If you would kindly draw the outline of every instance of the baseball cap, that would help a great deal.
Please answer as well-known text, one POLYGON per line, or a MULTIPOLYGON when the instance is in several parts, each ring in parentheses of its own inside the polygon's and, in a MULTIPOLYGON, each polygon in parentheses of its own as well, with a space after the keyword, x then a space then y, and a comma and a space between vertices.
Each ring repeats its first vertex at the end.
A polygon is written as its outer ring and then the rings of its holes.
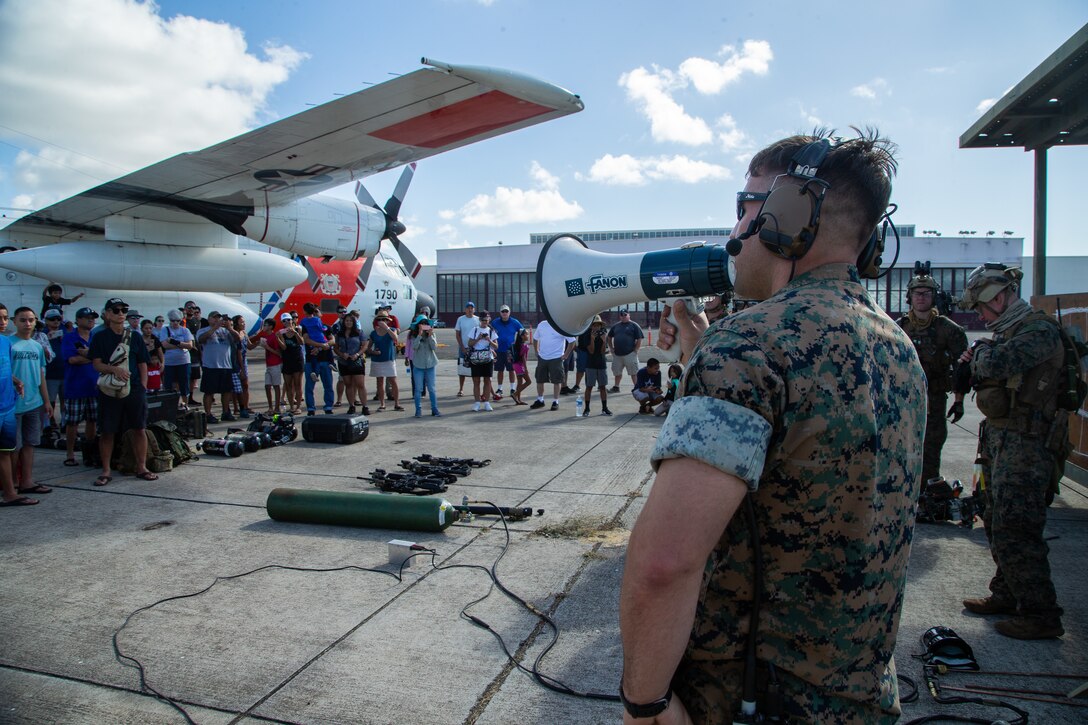
POLYGON ((43 317, 47 320, 52 319, 62 319, 62 315, 60 311, 55 309, 51 309, 45 312, 43 317))
POLYGON ((104 305, 104 309, 110 309, 114 307, 128 307, 127 303, 125 303, 123 299, 119 298, 111 298, 106 301, 104 305))
POLYGON ((392 305, 384 303, 379 306, 380 311, 381 310, 390 310, 392 309, 392 305))
POLYGON ((470 301, 467 301, 464 306, 467 307, 471 307, 475 308, 475 306, 474 302, 470 301))
POLYGON ((291 314, 289 312, 285 312, 281 314, 279 318, 281 322, 284 322, 293 319, 291 314))
POLYGON ((130 309, 125 316, 128 318, 142 318, 141 314, 138 310, 134 309, 130 309))
POLYGON ((84 307, 79 309, 78 309, 75 315, 77 319, 80 318, 98 318, 99 314, 92 309, 88 307, 84 307))
POLYGON ((167 314, 168 319, 172 321, 180 321, 184 320, 184 315, 181 311, 176 309, 171 309, 167 314))
POLYGON ((511 309, 507 304, 506 306, 505 304, 501 306, 500 311, 501 312, 507 312, 511 311, 511 309))

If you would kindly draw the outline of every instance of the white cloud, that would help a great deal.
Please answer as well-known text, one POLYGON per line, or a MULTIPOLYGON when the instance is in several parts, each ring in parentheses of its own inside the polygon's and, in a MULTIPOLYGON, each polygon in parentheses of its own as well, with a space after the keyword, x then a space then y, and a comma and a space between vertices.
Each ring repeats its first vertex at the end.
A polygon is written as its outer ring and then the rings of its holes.
POLYGON ((462 223, 470 226, 497 227, 518 223, 540 223, 560 221, 577 218, 585 211, 577 202, 565 200, 558 188, 559 182, 557 178, 533 160, 530 170, 530 175, 538 188, 528 190, 498 186, 493 194, 479 194, 467 202, 459 211, 462 223))
POLYGON ((450 224, 440 224, 435 231, 436 236, 445 241, 451 240, 457 237, 458 233, 457 227, 450 224))
POLYGON ((5 140, 34 152, 18 154, 10 180, 21 188, 20 198, 38 207, 182 151, 198 149, 246 131, 260 120, 270 94, 307 56, 285 45, 266 45, 259 54, 251 53, 240 28, 182 15, 165 20, 154 3, 138 3, 127 0, 7 0, 0 9, 0 123, 21 133, 0 130, 5 140))
POLYGON ((716 124, 719 130, 718 135, 718 140, 722 149, 727 152, 733 151, 745 147, 751 143, 747 135, 742 131, 738 129, 735 121, 730 114, 723 114, 718 120, 716 124))
POLYGON ((715 135, 705 120, 688 112, 674 96, 690 86, 703 95, 715 95, 747 74, 765 75, 774 56, 767 41, 746 40, 739 52, 734 46, 724 45, 717 55, 724 59, 719 61, 698 57, 691 57, 682 62, 677 71, 655 67, 651 71, 641 66, 620 76, 619 85, 625 89, 628 99, 636 104, 643 115, 650 121, 652 138, 656 141, 680 143, 690 146, 704 145, 714 141, 715 135))
POLYGON ((438 212, 439 217, 444 220, 451 220, 456 218, 456 211, 452 210, 445 209, 438 212))
POLYGON ((621 186, 635 186, 644 185, 652 181, 676 181, 688 183, 697 183, 707 180, 719 180, 731 178, 732 174, 727 168, 681 155, 636 158, 628 154, 617 156, 607 154, 593 163, 588 175, 579 178, 608 185, 621 186))
POLYGON ((815 108, 809 109, 802 104, 800 106, 799 104, 800 116, 809 128, 814 128, 826 126, 824 122, 817 114, 819 110, 815 108))
POLYGON ((675 83, 675 75, 668 71, 652 73, 641 67, 622 75, 619 82, 626 89, 628 98, 641 105, 641 112, 650 120, 652 137, 657 141, 676 142, 694 146, 709 143, 714 137, 706 121, 686 113, 683 106, 675 101, 670 94, 675 83))
POLYGON ((459 242, 452 242, 447 244, 445 248, 453 249, 470 248, 471 244, 467 240, 463 240, 459 242))
POLYGON ((774 55, 768 41, 748 40, 743 43, 742 50, 738 53, 733 46, 727 45, 722 47, 718 54, 726 59, 720 63, 708 59, 696 57, 689 58, 679 65, 679 74, 690 80, 698 92, 707 95, 716 95, 724 88, 740 79, 743 74, 766 75, 774 55))
POLYGON ((998 99, 994 98, 988 98, 990 99, 985 99, 979 102, 975 110, 980 114, 982 114, 989 110, 993 105, 995 105, 998 99))
POLYGON ((879 97, 886 97, 891 95, 890 86, 886 80, 878 77, 866 83, 853 87, 850 92, 853 96, 869 100, 875 100, 879 97))

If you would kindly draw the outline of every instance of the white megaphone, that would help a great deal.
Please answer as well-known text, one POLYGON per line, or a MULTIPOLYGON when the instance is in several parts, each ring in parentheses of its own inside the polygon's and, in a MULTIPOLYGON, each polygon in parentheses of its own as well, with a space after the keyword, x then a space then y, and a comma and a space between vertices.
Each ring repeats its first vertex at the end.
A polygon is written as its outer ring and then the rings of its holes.
MULTIPOLYGON (((615 306, 660 299, 670 304, 683 298, 693 312, 701 311, 701 298, 732 291, 735 274, 733 260, 724 247, 697 242, 675 249, 643 253, 611 254, 590 250, 580 238, 570 234, 558 234, 546 242, 539 256, 537 266, 537 288, 542 311, 552 327, 564 335, 577 336, 586 330, 596 314, 615 306)), ((680 347, 678 342, 655 356, 666 363, 678 360, 680 347)))

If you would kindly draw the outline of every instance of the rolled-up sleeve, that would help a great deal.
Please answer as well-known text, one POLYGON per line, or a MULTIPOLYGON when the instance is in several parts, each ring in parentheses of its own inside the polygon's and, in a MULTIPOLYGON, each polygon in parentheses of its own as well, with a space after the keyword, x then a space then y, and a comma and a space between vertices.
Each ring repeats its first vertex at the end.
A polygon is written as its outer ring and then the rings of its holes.
POLYGON ((651 455, 651 463, 655 471, 664 459, 685 457, 698 460, 744 481, 750 490, 756 490, 763 470, 772 429, 770 424, 760 415, 747 408, 726 400, 702 396, 682 397, 672 405, 651 455))

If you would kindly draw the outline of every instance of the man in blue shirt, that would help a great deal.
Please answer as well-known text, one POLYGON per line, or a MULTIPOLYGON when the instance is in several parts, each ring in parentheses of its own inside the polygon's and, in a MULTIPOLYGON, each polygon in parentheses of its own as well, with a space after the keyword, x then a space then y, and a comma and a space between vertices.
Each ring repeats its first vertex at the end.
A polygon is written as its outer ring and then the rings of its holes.
POLYGON ((13 376, 13 352, 10 338, 5 334, 9 319, 9 313, 5 305, 0 304, 0 489, 2 493, 1 507, 36 505, 39 500, 20 495, 15 490, 12 474, 12 467, 16 443, 16 421, 15 408, 17 396, 21 397, 24 391, 22 382, 13 376))
POLYGON ((505 372, 510 372, 511 388, 515 384, 516 378, 513 368, 513 362, 512 347, 519 331, 525 328, 523 324, 511 315, 511 308, 504 303, 500 309, 500 318, 492 323, 498 337, 498 345, 496 351, 496 359, 494 365, 498 375, 497 386, 493 398, 496 402, 502 399, 502 387, 505 372))
POLYGON ((303 331, 303 338, 306 345, 305 378, 305 397, 308 415, 315 415, 316 405, 314 395, 316 383, 319 377, 322 383, 324 412, 331 415, 334 403, 334 390, 331 365, 333 357, 331 344, 326 336, 326 328, 320 317, 320 310, 315 304, 307 302, 304 306, 305 317, 299 323, 303 331))
POLYGON ((35 484, 33 480, 34 448, 41 443, 43 416, 51 419, 52 413, 45 376, 47 363, 45 348, 35 337, 37 316, 31 307, 21 307, 15 310, 16 336, 12 343, 13 357, 13 376, 24 382, 24 393, 16 400, 15 411, 16 416, 18 483, 20 493, 42 494, 52 492, 50 487, 35 484))
POLYGON ((96 436, 97 404, 97 375, 90 357, 90 333, 99 315, 87 306, 76 311, 76 328, 62 337, 60 356, 64 365, 64 419, 66 423, 66 440, 67 454, 64 466, 76 466, 75 447, 79 424, 86 421, 85 439, 92 442, 96 436))

